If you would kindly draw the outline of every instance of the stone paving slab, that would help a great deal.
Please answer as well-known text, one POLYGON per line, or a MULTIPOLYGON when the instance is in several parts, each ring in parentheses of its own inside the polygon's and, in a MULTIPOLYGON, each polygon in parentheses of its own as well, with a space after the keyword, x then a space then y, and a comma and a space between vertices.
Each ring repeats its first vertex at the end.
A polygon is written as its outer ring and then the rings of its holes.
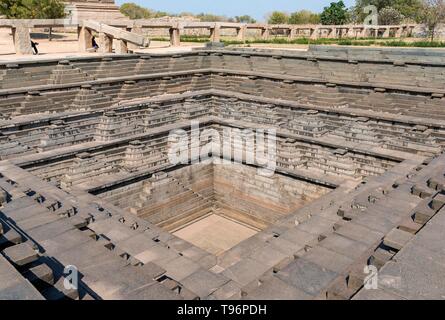
POLYGON ((220 274, 216 274, 203 269, 199 269, 181 281, 184 286, 202 298, 206 297, 214 292, 219 288, 225 285, 231 280, 220 274))
POLYGON ((303 258, 298 258, 291 263, 277 274, 277 277, 286 283, 293 286, 309 295, 315 297, 321 294, 328 286, 332 282, 337 278, 338 274, 331 270, 322 267, 312 262, 308 261, 303 258))
POLYGON ((182 300, 181 296, 174 293, 163 286, 163 285, 156 283, 130 292, 124 296, 118 297, 120 296, 113 297, 113 299, 119 299, 119 298, 131 300, 182 300))
POLYGON ((230 280, 225 284, 220 287, 211 294, 208 298, 208 299, 213 300, 225 300, 233 298, 236 299, 241 299, 241 285, 237 283, 234 281, 230 280))
POLYGON ((368 245, 372 245, 377 242, 383 238, 384 234, 370 229, 364 226, 356 224, 354 222, 350 222, 336 230, 335 233, 336 233, 350 239, 362 242, 368 245))
POLYGON ((27 280, 23 278, 9 262, 0 254, 0 300, 43 300, 42 296, 27 280))
POLYGON ((333 234, 320 242, 320 246, 338 253, 352 259, 356 259, 362 256, 362 255, 368 248, 368 246, 361 242, 349 239, 337 234, 333 234))
POLYGON ((243 299, 246 300, 263 300, 267 299, 278 300, 310 300, 314 297, 286 283, 278 278, 273 276, 269 278, 260 284, 257 289, 247 294, 243 299))
POLYGON ((21 243, 10 247, 3 250, 3 254, 13 263, 18 266, 23 266, 32 262, 36 261, 38 257, 38 253, 32 247, 29 243, 21 243))
POLYGON ((305 260, 309 261, 327 269, 331 270, 339 274, 344 273, 347 267, 351 265, 354 261, 354 260, 343 255, 327 249, 321 246, 316 246, 303 255, 302 256, 305 260))
POLYGON ((44 284, 53 285, 54 283, 54 277, 53 270, 47 265, 43 263, 42 264, 35 266, 31 268, 23 274, 24 277, 32 283, 38 285, 44 283, 44 284))
POLYGON ((242 286, 249 284, 249 283, 265 273, 269 268, 268 266, 261 264, 257 261, 250 258, 245 258, 227 269, 221 273, 226 277, 231 279, 242 286))
POLYGON ((252 252, 250 256, 250 258, 269 268, 271 268, 286 258, 286 254, 280 252, 281 247, 277 247, 275 242, 274 244, 269 244, 263 247, 252 252))
POLYGON ((200 265, 186 258, 179 256, 179 257, 166 261, 155 261, 158 265, 166 270, 166 275, 171 278, 179 282, 182 281, 195 272, 200 269, 200 265))
POLYGON ((145 264, 146 263, 151 262, 162 263, 162 266, 166 264, 167 262, 175 259, 179 257, 179 255, 173 251, 161 246, 157 245, 153 246, 149 246, 151 247, 138 254, 134 257, 145 264))
MULTIPOLYGON (((443 275, 445 271, 445 252, 443 238, 443 226, 440 221, 443 219, 445 211, 441 209, 414 237, 411 233, 411 238, 390 261, 385 264, 378 273, 378 279, 379 289, 383 290, 382 296, 392 296, 399 297, 403 299, 436 299, 441 300, 445 299, 445 285, 443 275)), ((367 298, 369 294, 362 289, 357 295, 357 298, 367 298)))
POLYGON ((383 241, 383 244, 387 246, 396 250, 400 250, 414 237, 413 234, 399 229, 393 229, 386 235, 383 241))
POLYGON ((394 294, 381 289, 371 289, 369 290, 360 290, 360 292, 353 297, 352 300, 405 300, 404 298, 394 294))

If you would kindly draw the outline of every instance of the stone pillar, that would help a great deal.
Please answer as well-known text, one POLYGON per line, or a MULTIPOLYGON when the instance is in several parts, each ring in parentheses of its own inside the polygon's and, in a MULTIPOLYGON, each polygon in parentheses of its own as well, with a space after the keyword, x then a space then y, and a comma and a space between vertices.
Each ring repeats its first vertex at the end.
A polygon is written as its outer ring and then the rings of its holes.
POLYGON ((215 24, 215 26, 210 29, 211 36, 210 37, 212 42, 220 42, 220 37, 221 29, 219 24, 215 24))
MULTIPOLYGON (((136 26, 132 28, 129 28, 127 31, 131 32, 136 34, 143 35, 143 31, 142 27, 136 26)), ((128 49, 133 50, 137 49, 140 47, 137 45, 132 43, 128 43, 127 46, 128 49)))
POLYGON ((144 153, 145 145, 140 142, 139 140, 134 140, 136 141, 131 141, 125 152, 124 161, 124 165, 127 170, 131 171, 135 171, 139 167, 141 167, 144 163, 144 158, 145 160, 144 153))
POLYGON ((119 132, 122 127, 122 122, 117 114, 113 111, 108 111, 103 114, 100 118, 95 131, 94 137, 95 141, 104 142, 110 141, 117 138, 119 132))
POLYGON ((315 29, 310 29, 310 39, 315 40, 319 38, 319 28, 313 28, 315 29))
POLYGON ((341 28, 336 28, 335 32, 335 36, 336 38, 340 38, 341 39, 343 35, 343 31, 344 29, 340 27, 341 28))
POLYGON ((29 31, 29 28, 23 25, 18 25, 14 28, 12 28, 13 42, 14 42, 15 50, 16 54, 23 55, 33 54, 32 48, 31 45, 31 39, 29 31))
POLYGON ((127 54, 128 52, 128 45, 126 41, 121 39, 115 38, 115 53, 118 54, 127 54))
POLYGON ((261 35, 263 40, 268 40, 270 36, 270 29, 266 27, 265 26, 262 30, 261 28, 261 35))
POLYGON ((370 35, 367 33, 370 31, 366 28, 364 27, 360 30, 360 34, 359 36, 364 38, 370 35))
POLYGON ((386 28, 385 29, 385 30, 383 34, 383 38, 389 38, 390 36, 390 28, 388 27, 386 28))
POLYGON ((244 42, 245 40, 247 27, 245 26, 241 26, 241 27, 237 29, 237 39, 238 41, 242 41, 244 42))
POLYGON ((169 30, 170 38, 170 42, 171 46, 177 47, 175 46, 180 46, 180 29, 178 28, 170 28, 169 30))
POLYGON ((347 37, 351 38, 355 38, 356 37, 355 30, 353 27, 349 27, 347 33, 347 37))
POLYGON ((297 33, 298 29, 296 28, 293 28, 289 29, 289 40, 293 40, 297 38, 297 33))
POLYGON ((81 52, 85 52, 92 48, 92 40, 93 36, 91 30, 90 30, 85 27, 79 27, 78 30, 78 41, 79 51, 81 52))
POLYGON ((335 28, 331 28, 329 29, 328 38, 336 38, 337 29, 334 27, 335 28))
POLYGON ((366 37, 370 36, 370 29, 366 27, 364 28, 363 29, 361 33, 361 37, 366 37))
POLYGON ((403 28, 404 27, 397 27, 395 34, 396 39, 397 38, 400 38, 402 36, 403 28))
POLYGON ((98 43, 99 47, 98 51, 101 53, 110 53, 112 52, 113 38, 102 32, 100 33, 99 34, 99 39, 98 43))

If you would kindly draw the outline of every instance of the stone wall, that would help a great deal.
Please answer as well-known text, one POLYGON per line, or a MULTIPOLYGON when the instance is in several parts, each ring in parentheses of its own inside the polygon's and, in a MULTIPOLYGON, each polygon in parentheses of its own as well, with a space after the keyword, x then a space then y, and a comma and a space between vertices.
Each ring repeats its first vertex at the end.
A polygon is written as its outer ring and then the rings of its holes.
POLYGON ((134 184, 101 194, 103 198, 122 208, 126 209, 151 222, 163 227, 167 230, 175 230, 210 213, 215 213, 249 225, 253 227, 262 229, 271 224, 281 217, 293 211, 330 191, 331 189, 277 174, 268 178, 256 173, 256 169, 237 164, 210 164, 208 165, 194 165, 168 173, 158 174, 144 182, 134 184))

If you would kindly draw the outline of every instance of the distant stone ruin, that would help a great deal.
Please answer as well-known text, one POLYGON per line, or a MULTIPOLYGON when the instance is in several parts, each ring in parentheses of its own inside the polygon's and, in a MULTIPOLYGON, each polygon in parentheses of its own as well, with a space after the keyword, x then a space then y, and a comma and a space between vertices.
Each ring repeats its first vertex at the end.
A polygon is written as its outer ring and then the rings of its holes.
POLYGON ((77 0, 75 1, 64 1, 66 4, 66 10, 69 15, 76 18, 80 21, 88 19, 91 19, 99 21, 120 20, 129 19, 123 15, 120 11, 114 0, 77 0))

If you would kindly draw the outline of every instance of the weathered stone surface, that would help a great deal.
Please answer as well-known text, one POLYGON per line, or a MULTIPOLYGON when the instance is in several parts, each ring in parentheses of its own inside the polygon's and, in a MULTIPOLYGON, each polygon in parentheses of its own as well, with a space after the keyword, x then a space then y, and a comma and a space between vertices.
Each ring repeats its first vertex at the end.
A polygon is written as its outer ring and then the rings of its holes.
POLYGON ((20 274, 4 257, 0 255, 0 300, 43 300, 42 296, 28 281, 23 278, 20 274))
POLYGON ((369 290, 361 290, 358 294, 353 297, 353 300, 405 300, 403 297, 396 295, 381 289, 371 289, 369 290))
POLYGON ((312 262, 320 266, 336 272, 340 274, 345 272, 348 266, 352 264, 354 260, 343 255, 324 248, 320 246, 318 246, 305 253, 302 257, 306 260, 312 262))
POLYGON ((198 295, 199 297, 204 298, 211 294, 229 281, 229 279, 220 274, 215 274, 204 269, 200 269, 195 272, 186 278, 181 281, 183 285, 198 295))
POLYGON ((276 277, 270 277, 259 285, 257 289, 250 293, 249 293, 243 298, 247 300, 262 300, 266 299, 283 300, 309 300, 313 298, 312 296, 294 287, 287 284, 278 278, 276 277))
POLYGON ((3 251, 3 254, 12 262, 18 266, 22 266, 35 261, 38 258, 38 254, 35 249, 32 248, 29 243, 22 243, 11 247, 7 248, 3 251))
POLYGON ((209 297, 209 299, 223 300, 230 299, 241 299, 241 285, 240 285, 233 281, 230 281, 220 287, 212 293, 209 297))
POLYGON ((32 54, 31 41, 29 30, 29 28, 24 25, 17 25, 12 31, 14 42, 16 53, 22 55, 28 55, 32 54))
POLYGON ((262 264, 257 261, 250 258, 246 258, 227 269, 222 273, 226 277, 231 279, 242 286, 246 285, 266 272, 270 268, 267 266, 262 264))
POLYGON ((397 229, 393 229, 391 232, 386 235, 383 241, 384 245, 385 245, 396 250, 400 250, 414 237, 411 233, 397 229))
POLYGON ((22 275, 36 286, 47 284, 49 285, 53 285, 54 283, 54 277, 53 270, 47 265, 43 263, 41 264, 36 266, 29 269, 30 270, 26 272, 22 275))
POLYGON ((277 277, 286 283, 293 286, 307 294, 315 297, 321 294, 325 289, 338 275, 337 273, 306 260, 303 258, 298 258, 277 274, 277 277))
MULTIPOLYGON (((443 53, 426 54, 416 50, 407 55, 404 49, 314 49, 307 52, 263 49, 226 48, 213 44, 205 49, 176 53, 92 56, 17 62, 0 65, 0 207, 3 233, 0 237, 0 250, 20 269, 20 275, 8 261, 0 287, 1 295, 10 289, 11 297, 37 296, 25 278, 37 287, 46 299, 351 299, 359 289, 358 298, 443 298, 442 267, 445 263, 442 235, 444 226, 443 209, 445 113, 443 109, 443 53), (191 136, 217 132, 224 142, 230 141, 223 135, 226 129, 272 128, 277 130, 274 175, 261 175, 256 165, 218 163, 216 143, 212 145, 213 164, 171 164, 171 132, 179 128, 191 136), (62 290, 61 276, 65 265, 74 265, 82 276, 80 292, 62 290), (372 293, 361 290, 366 276, 362 268, 369 263, 379 268, 379 289, 372 293), (22 248, 33 242, 40 248, 39 259, 22 248), (200 132, 190 125, 199 120, 200 132)), ((113 27, 92 23, 80 30, 81 47, 91 47, 91 28, 99 33, 100 50, 126 53, 129 42, 146 44, 143 20, 113 27), (133 23, 139 23, 137 36, 127 33, 133 23)), ((225 34, 220 23, 204 23, 215 42, 225 34)), ((166 22, 174 45, 178 45, 182 24, 166 22)), ((247 150, 255 151, 251 144, 233 140, 233 147, 247 158, 247 150)), ((328 25, 319 31, 331 38, 343 31, 328 25)), ((240 39, 252 31, 231 24, 240 39)), ((297 38, 300 26, 289 26, 289 38, 297 38)), ((255 138, 255 133, 246 131, 244 140, 255 138)), ((264 37, 276 32, 266 27, 264 37)), ((309 30, 307 37, 318 36, 309 30)))

